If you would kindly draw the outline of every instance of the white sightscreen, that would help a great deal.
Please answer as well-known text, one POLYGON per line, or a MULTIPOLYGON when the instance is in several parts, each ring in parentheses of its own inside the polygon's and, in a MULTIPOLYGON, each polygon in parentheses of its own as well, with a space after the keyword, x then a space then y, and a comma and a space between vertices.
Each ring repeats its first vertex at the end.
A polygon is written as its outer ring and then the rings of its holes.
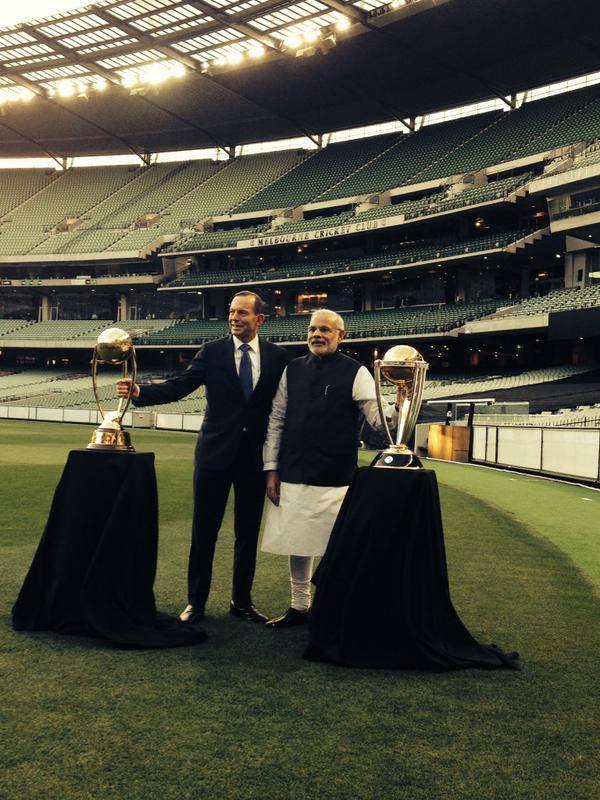
POLYGON ((542 433, 540 429, 499 427, 498 428, 498 441, 497 464, 527 469, 539 470, 541 466, 541 439, 542 433))
POLYGON ((30 408, 26 407, 9 406, 7 414, 8 418, 17 419, 29 419, 30 413, 30 408))
POLYGON ((593 480, 598 478, 600 442, 600 430, 549 429, 543 431, 542 470, 550 472, 569 475, 593 480))
POLYGON ((37 408, 36 418, 41 421, 63 421, 63 409, 51 408, 43 408, 39 407, 41 408, 37 408))
POLYGON ((156 429, 160 428, 172 430, 182 430, 183 424, 183 414, 171 414, 157 413, 156 418, 156 429))
MULTIPOLYGON (((486 454, 486 448, 487 428, 475 426, 472 431, 472 456, 474 460, 478 460, 485 461, 487 457, 486 454)), ((494 429, 492 429, 492 433, 494 433, 494 429)))
POLYGON ((186 431, 198 431, 202 424, 205 415, 195 414, 183 414, 183 420, 182 429, 186 431))
POLYGON ((91 415, 96 413, 89 410, 79 409, 64 409, 64 421, 67 422, 90 423, 91 415))
POLYGON ((497 446, 497 428, 488 428, 487 435, 486 460, 492 462, 496 462, 497 454, 496 450, 497 446))

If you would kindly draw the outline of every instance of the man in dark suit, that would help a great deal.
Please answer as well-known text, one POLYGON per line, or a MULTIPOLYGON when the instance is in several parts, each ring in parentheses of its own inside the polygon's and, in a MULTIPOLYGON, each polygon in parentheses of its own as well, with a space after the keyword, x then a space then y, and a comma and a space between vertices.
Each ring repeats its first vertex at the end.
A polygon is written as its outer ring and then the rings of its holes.
MULTIPOLYGON (((207 406, 195 451, 193 528, 188 570, 188 604, 180 616, 182 620, 193 624, 202 619, 210 587, 215 546, 232 483, 235 491, 234 520, 235 537, 231 614, 263 625, 267 618, 252 605, 251 591, 255 568, 257 543, 265 493, 265 482, 262 470, 262 453, 273 397, 289 357, 283 348, 259 339, 258 332, 265 318, 263 300, 255 293, 244 291, 233 296, 229 312, 230 336, 204 344, 183 374, 159 384, 134 386, 133 405, 144 406, 173 402, 189 394, 201 385, 206 387, 207 406)), ((117 392, 121 397, 128 393, 129 379, 117 382, 117 392)))

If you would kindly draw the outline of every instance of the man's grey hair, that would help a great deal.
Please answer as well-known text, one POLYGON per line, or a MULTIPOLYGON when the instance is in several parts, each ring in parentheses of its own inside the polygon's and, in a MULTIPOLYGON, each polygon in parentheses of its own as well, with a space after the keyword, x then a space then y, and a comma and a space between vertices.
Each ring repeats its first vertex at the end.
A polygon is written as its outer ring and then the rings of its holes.
POLYGON ((336 312, 332 310, 324 308, 320 308, 312 312, 311 317, 311 322, 315 315, 322 313, 326 314, 330 316, 334 319, 337 326, 341 331, 345 331, 345 325, 344 320, 342 316, 336 312))

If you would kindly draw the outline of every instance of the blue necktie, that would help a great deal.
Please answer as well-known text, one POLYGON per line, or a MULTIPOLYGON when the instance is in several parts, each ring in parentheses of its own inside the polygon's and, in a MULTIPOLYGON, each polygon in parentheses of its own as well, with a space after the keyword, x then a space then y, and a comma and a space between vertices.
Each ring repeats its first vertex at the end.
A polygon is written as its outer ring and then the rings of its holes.
POLYGON ((240 364, 239 377, 243 393, 246 400, 248 400, 252 394, 253 390, 252 373, 252 367, 250 357, 249 355, 250 345, 246 344, 242 344, 239 348, 242 352, 242 356, 240 364))

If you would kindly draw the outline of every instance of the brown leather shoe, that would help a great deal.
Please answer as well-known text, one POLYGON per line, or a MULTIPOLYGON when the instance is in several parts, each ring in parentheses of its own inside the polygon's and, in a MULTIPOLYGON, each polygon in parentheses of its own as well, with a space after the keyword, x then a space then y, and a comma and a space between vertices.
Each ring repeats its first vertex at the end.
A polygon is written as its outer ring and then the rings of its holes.
POLYGON ((279 617, 269 620, 266 622, 265 626, 269 628, 281 628, 298 626, 306 624, 309 618, 309 611, 300 611, 291 607, 283 614, 279 617))
POLYGON ((265 624, 268 618, 262 614, 252 605, 245 607, 238 606, 231 600, 230 609, 230 614, 248 621, 260 624, 265 624))

